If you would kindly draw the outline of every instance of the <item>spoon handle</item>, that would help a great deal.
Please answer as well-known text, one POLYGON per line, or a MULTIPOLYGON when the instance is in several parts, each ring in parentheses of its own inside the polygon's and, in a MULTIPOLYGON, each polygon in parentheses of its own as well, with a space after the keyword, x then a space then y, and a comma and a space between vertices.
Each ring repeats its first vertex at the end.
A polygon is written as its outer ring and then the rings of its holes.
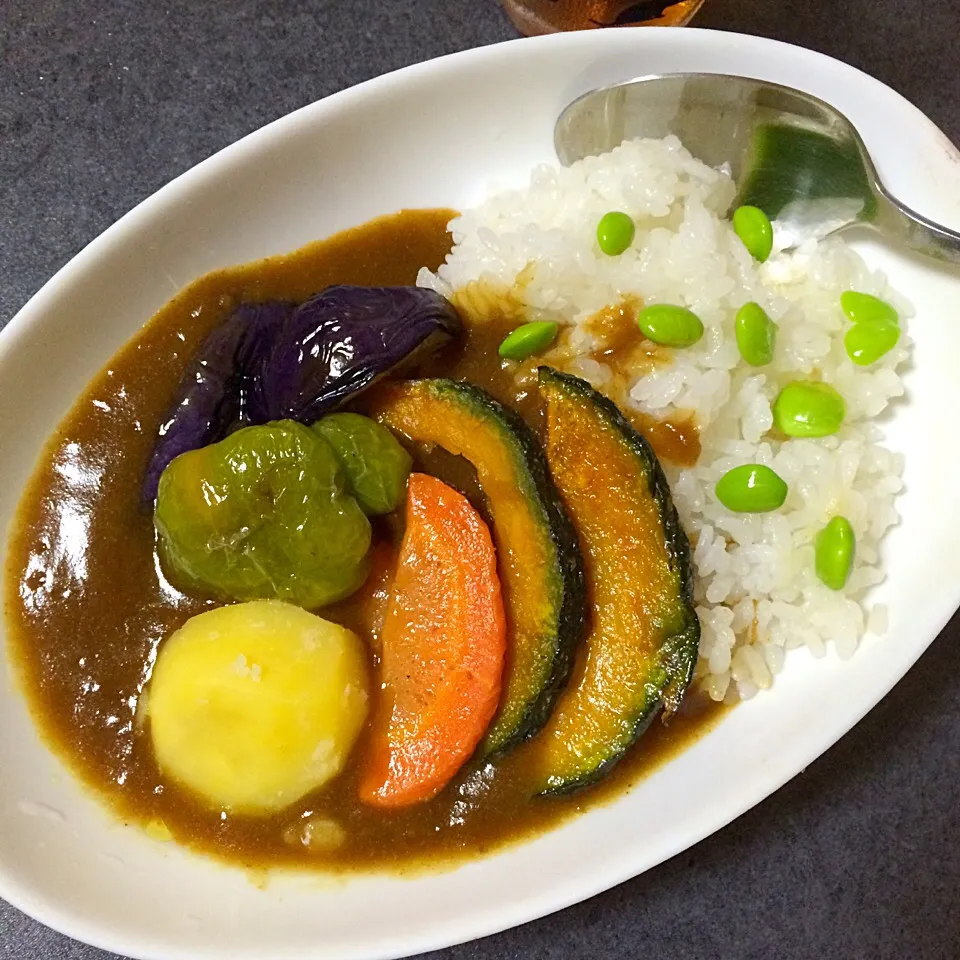
POLYGON ((947 263, 960 264, 960 232, 949 229, 926 218, 897 200, 878 184, 878 208, 874 226, 886 235, 899 240, 909 248, 947 263))

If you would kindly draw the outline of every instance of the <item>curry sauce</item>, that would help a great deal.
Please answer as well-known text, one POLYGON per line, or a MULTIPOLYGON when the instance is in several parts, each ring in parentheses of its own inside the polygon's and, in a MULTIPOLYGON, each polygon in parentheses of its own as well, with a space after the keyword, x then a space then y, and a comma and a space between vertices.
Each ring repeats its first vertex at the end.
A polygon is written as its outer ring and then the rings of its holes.
MULTIPOLYGON (((343 775, 278 815, 238 817, 208 808, 161 773, 153 759, 143 700, 160 643, 190 617, 217 604, 182 593, 167 581, 157 559, 153 518, 140 502, 142 477, 161 422, 191 356, 210 329, 242 301, 303 300, 334 283, 397 285, 413 283, 421 265, 436 269, 450 249, 449 210, 427 210, 391 215, 286 255, 210 274, 194 282, 157 314, 96 376, 50 439, 24 493, 9 541, 3 593, 10 653, 37 724, 50 747, 126 821, 167 833, 186 845, 251 868, 291 865, 402 871, 468 859, 544 831, 588 807, 619 795, 702 733, 719 715, 719 709, 691 696, 668 724, 655 724, 602 784, 569 797, 531 798, 530 770, 535 766, 536 738, 493 763, 468 766, 433 800, 391 813, 363 806, 357 798, 357 762, 365 747, 362 736, 343 775), (305 844, 302 824, 332 825, 326 842, 305 844)), ((542 425, 538 400, 496 356, 500 338, 518 322, 508 311, 470 323, 462 341, 423 363, 417 373, 469 379, 521 413, 536 430, 542 425)), ((320 612, 366 638, 374 661, 399 538, 394 522, 379 522, 372 574, 358 594, 320 612)), ((693 423, 638 422, 661 456, 686 463, 700 451, 693 423)), ((483 510, 482 496, 470 467, 460 460, 436 451, 419 453, 419 466, 457 487, 483 510)), ((603 358, 615 364, 617 353, 647 349, 622 322, 608 318, 609 346, 603 358)))

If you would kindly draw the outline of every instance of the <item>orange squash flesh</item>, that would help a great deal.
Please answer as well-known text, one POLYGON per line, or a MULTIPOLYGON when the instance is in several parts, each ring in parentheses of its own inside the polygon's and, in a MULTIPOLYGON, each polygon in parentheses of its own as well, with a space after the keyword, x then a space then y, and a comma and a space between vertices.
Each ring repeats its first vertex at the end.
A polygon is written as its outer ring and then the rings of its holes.
POLYGON ((542 792, 565 792, 597 780, 618 761, 662 706, 669 713, 676 708, 691 676, 700 632, 692 602, 692 577, 687 543, 653 452, 612 404, 579 379, 540 368, 540 389, 547 406, 547 456, 553 476, 580 536, 592 614, 584 645, 580 648, 569 683, 541 735, 543 749, 537 756, 542 772, 542 792))

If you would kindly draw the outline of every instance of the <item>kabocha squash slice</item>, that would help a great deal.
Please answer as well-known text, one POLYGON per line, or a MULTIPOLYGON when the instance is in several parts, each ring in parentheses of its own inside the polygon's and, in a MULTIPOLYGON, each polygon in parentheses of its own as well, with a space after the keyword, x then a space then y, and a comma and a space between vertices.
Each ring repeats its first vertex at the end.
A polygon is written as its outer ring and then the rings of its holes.
POLYGON ((693 577, 688 541, 680 525, 661 467, 647 441, 630 426, 616 406, 580 379, 541 366, 537 374, 547 416, 546 453, 551 472, 580 537, 586 571, 591 620, 569 682, 540 736, 542 749, 537 754, 540 793, 565 793, 597 781, 616 764, 661 709, 667 714, 676 710, 694 672, 700 631, 693 603, 693 577))
POLYGON ((481 757, 496 755, 536 733, 543 725, 569 672, 574 649, 582 635, 585 615, 585 587, 578 539, 548 472, 542 449, 531 429, 516 415, 475 386, 443 378, 394 383, 382 389, 372 414, 384 424, 416 444, 438 447, 465 458, 474 466, 491 515, 507 621, 507 653, 501 701, 488 734, 480 746, 481 757))

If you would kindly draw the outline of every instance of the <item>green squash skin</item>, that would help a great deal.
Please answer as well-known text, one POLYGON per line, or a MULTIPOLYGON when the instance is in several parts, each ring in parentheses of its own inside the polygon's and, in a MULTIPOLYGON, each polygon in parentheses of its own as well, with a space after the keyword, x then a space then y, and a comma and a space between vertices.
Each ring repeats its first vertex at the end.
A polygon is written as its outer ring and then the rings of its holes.
POLYGON ((501 755, 539 732, 549 717, 556 699, 565 684, 572 666, 576 648, 582 638, 586 619, 586 587, 579 539, 551 477, 542 447, 535 433, 517 413, 502 405, 481 388, 465 382, 440 378, 420 383, 428 386, 433 402, 455 405, 470 417, 493 427, 512 463, 515 486, 533 516, 536 526, 544 531, 553 555, 549 560, 550 576, 543 586, 550 595, 557 612, 549 632, 540 636, 539 641, 549 647, 544 658, 552 665, 539 684, 524 691, 524 706, 512 723, 500 723, 503 702, 477 752, 476 759, 488 760, 501 755))
POLYGON ((552 573, 556 579, 552 589, 563 592, 553 635, 542 639, 553 644, 552 668, 539 690, 529 690, 523 713, 512 729, 501 728, 496 716, 480 748, 480 755, 484 760, 502 754, 538 733, 548 720, 557 697, 565 685, 572 667, 576 649, 582 638, 586 621, 586 583, 578 535, 550 475, 546 457, 535 433, 518 414, 500 404, 481 389, 461 383, 457 387, 473 411, 493 417, 503 425, 515 448, 513 458, 522 489, 531 508, 539 514, 539 522, 545 526, 555 554, 552 573))
POLYGON ((627 721, 629 735, 612 742, 590 770, 572 779, 548 777, 540 795, 560 795, 575 792, 604 778, 646 730, 661 709, 670 714, 676 710, 692 679, 698 655, 700 635, 700 624, 695 611, 693 595, 694 577, 689 543, 671 498, 667 481, 659 462, 646 439, 632 427, 614 403, 600 394, 580 378, 541 366, 538 370, 539 382, 590 403, 600 424, 615 432, 635 458, 638 467, 656 504, 663 528, 670 569, 677 577, 680 589, 676 598, 676 624, 665 638, 644 679, 640 698, 630 706, 627 721))

